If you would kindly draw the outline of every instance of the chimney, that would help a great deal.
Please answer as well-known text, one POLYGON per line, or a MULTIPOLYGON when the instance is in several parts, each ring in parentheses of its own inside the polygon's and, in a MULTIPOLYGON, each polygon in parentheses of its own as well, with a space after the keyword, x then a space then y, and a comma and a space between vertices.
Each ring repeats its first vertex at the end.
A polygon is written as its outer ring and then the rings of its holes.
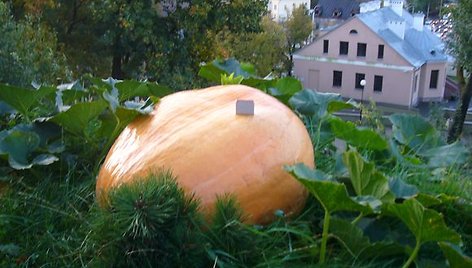
POLYGON ((406 22, 403 20, 391 20, 389 21, 388 22, 388 28, 398 36, 399 38, 404 39, 405 30, 406 22))
POLYGON ((385 2, 390 2, 389 5, 395 13, 399 15, 401 18, 403 15, 403 7, 404 1, 402 0, 388 0, 385 2))
POLYGON ((364 13, 377 10, 381 8, 381 1, 379 0, 375 1, 373 1, 361 3, 360 6, 360 13, 364 13))
POLYGON ((424 14, 422 13, 417 13, 413 15, 413 28, 419 31, 422 31, 424 27, 424 14))

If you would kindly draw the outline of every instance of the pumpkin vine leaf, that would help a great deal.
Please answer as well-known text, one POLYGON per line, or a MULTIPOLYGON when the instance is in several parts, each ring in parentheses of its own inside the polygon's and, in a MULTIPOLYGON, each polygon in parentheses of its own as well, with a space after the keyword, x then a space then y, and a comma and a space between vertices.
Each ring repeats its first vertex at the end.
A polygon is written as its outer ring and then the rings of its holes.
POLYGON ((450 243, 444 242, 440 242, 438 243, 446 258, 448 262, 450 267, 472 267, 472 258, 464 254, 460 248, 456 245, 450 243))
POLYGON ((447 227, 441 214, 434 210, 426 208, 418 201, 415 199, 409 199, 400 204, 387 204, 382 208, 385 212, 398 218, 403 222, 415 237, 416 243, 414 248, 410 256, 403 267, 406 268, 410 266, 416 258, 420 248, 425 242, 451 242, 457 244, 461 242, 460 236, 453 230, 447 227))
POLYGON ((344 184, 334 181, 332 178, 321 171, 317 170, 313 170, 301 163, 293 166, 285 166, 285 170, 288 172, 306 187, 309 192, 319 201, 325 212, 323 223, 323 229, 319 263, 324 264, 326 257, 326 250, 329 231, 330 221, 332 213, 339 211, 357 211, 362 213, 360 214, 368 214, 372 212, 370 207, 360 204, 350 197, 344 184))
POLYGON ((388 148, 388 144, 386 140, 378 133, 371 129, 357 127, 354 123, 342 120, 341 118, 335 117, 333 116, 328 119, 329 124, 330 123, 332 131, 336 137, 345 141, 355 147, 380 151, 388 148))
POLYGON ((366 162, 357 151, 349 151, 342 154, 343 161, 349 173, 351 182, 355 192, 359 196, 365 195, 372 196, 384 202, 393 202, 395 198, 390 189, 388 179, 380 172, 376 170, 374 164, 366 162))

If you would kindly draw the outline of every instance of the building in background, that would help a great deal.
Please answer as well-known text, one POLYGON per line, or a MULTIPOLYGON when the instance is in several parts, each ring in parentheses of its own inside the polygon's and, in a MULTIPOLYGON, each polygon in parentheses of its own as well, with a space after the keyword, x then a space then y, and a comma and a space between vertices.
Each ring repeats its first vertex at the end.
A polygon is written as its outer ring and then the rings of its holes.
POLYGON ((311 12, 313 20, 319 30, 322 31, 331 27, 337 25, 354 16, 360 13, 360 4, 364 2, 368 2, 370 0, 319 0, 311 12))
POLYGON ((272 19, 278 22, 282 22, 288 19, 294 8, 303 5, 309 10, 310 6, 310 0, 270 0, 268 4, 268 10, 272 19))
POLYGON ((444 44, 429 28, 424 26, 424 14, 418 14, 411 15, 403 8, 404 0, 385 0, 382 8, 381 1, 374 1, 360 4, 360 14, 352 17, 334 29, 319 37, 311 44, 294 53, 294 74, 299 77, 306 88, 312 89, 323 92, 333 92, 340 93, 343 97, 364 100, 371 99, 379 103, 392 104, 410 107, 415 106, 420 102, 442 101, 445 87, 447 57, 444 51, 444 44))

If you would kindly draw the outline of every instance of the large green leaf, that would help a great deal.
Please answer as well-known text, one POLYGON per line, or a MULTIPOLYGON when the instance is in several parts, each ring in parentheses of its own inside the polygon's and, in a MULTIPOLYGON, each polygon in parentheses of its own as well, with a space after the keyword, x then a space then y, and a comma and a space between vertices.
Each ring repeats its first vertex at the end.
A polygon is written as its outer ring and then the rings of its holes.
POLYGON ((449 243, 441 242, 440 241, 439 245, 443 252, 448 262, 450 267, 457 267, 459 268, 472 267, 472 258, 466 255, 462 252, 458 246, 449 243))
POLYGON ((218 60, 218 59, 213 61, 212 64, 213 65, 219 69, 222 70, 228 74, 234 74, 235 77, 240 76, 247 78, 254 76, 254 68, 249 64, 240 63, 239 61, 233 58, 228 58, 230 59, 222 60, 218 60))
POLYGON ((358 128, 354 123, 347 121, 341 119, 336 117, 330 117, 329 122, 331 126, 331 129, 337 138, 344 140, 349 144, 356 147, 374 150, 383 150, 388 148, 388 144, 386 140, 380 135, 376 132, 370 129, 364 128, 358 128))
POLYGON ((349 101, 346 102, 342 101, 333 101, 329 102, 328 107, 327 109, 328 113, 332 113, 340 111, 346 109, 351 109, 358 108, 358 104, 349 100, 349 101))
POLYGON ((357 259, 376 258, 386 256, 399 255, 404 253, 403 247, 396 243, 383 241, 372 243, 368 237, 364 235, 364 234, 360 228, 348 221, 337 218, 332 218, 330 224, 331 235, 340 243, 341 243, 351 256, 357 259))
POLYGON ((419 191, 417 187, 413 185, 405 183, 401 178, 391 178, 393 179, 389 179, 389 185, 390 191, 394 194, 396 198, 407 199, 412 198, 418 195, 419 191))
POLYGON ((285 95, 292 96, 296 93, 303 89, 303 87, 301 83, 298 79, 291 77, 283 77, 285 78, 278 79, 275 85, 274 90, 275 90, 273 95, 277 96, 278 95, 285 95))
POLYGON ((417 153, 425 151, 436 147, 444 144, 441 139, 438 131, 428 122, 423 118, 419 116, 414 115, 400 114, 393 114, 389 118, 393 125, 393 137, 400 143, 407 146, 413 150, 417 153))
POLYGON ((332 180, 331 180, 329 176, 318 170, 313 170, 303 164, 297 164, 293 166, 286 166, 285 169, 287 171, 305 186, 311 194, 315 196, 328 213, 339 211, 357 211, 365 213, 370 213, 371 209, 358 203, 349 196, 345 185, 332 180))
POLYGON ((174 92, 171 89, 153 82, 141 82, 133 80, 127 80, 121 81, 116 83, 115 86, 119 93, 119 101, 121 102, 129 99, 133 97, 142 97, 146 98, 152 96, 163 97, 174 92))
POLYGON ((8 155, 8 160, 11 167, 15 169, 24 169, 31 168, 32 164, 28 159, 31 155, 38 147, 40 143, 40 137, 36 133, 29 131, 17 130, 3 131, 0 136, 0 155, 8 155))
POLYGON ((118 90, 119 94, 119 100, 122 101, 126 100, 132 97, 148 97, 150 94, 149 90, 146 84, 147 83, 140 82, 133 80, 127 80, 116 83, 115 86, 118 90))
POLYGON ((50 87, 41 87, 35 90, 26 89, 2 84, 0 84, 0 100, 3 101, 23 115, 27 117, 31 117, 32 108, 38 107, 43 98, 54 93, 57 89, 50 87))
POLYGON ((146 85, 151 95, 156 97, 161 98, 168 95, 173 93, 173 91, 169 88, 165 86, 157 84, 157 83, 148 82, 146 85))
POLYGON ((367 196, 372 196, 384 202, 394 202, 394 195, 390 192, 388 180, 384 175, 376 170, 374 164, 366 162, 358 152, 354 151, 350 151, 343 154, 343 161, 349 173, 350 177, 355 193, 360 196, 366 195, 367 196))
POLYGON ((457 196, 452 196, 442 193, 434 196, 429 194, 423 193, 419 193, 416 198, 424 207, 432 207, 440 205, 452 205, 461 199, 457 196))
POLYGON ((453 230, 447 227, 441 214, 431 209, 426 208, 418 201, 414 199, 409 199, 400 204, 385 204, 384 208, 386 212, 399 218, 409 229, 420 243, 431 241, 435 241, 440 242, 444 241, 451 242, 456 244, 461 242, 460 236, 453 230))
POLYGON ((433 167, 448 167, 453 165, 465 163, 470 155, 469 151, 464 145, 459 142, 454 143, 437 147, 424 151, 422 151, 419 155, 426 158, 428 162, 428 166, 433 167))
POLYGON ((66 130, 76 135, 81 136, 84 134, 84 130, 89 126, 89 122, 95 118, 99 115, 105 110, 107 106, 107 102, 103 100, 99 100, 91 102, 74 104, 71 108, 64 112, 59 113, 49 120, 61 126, 66 130))
POLYGON ((341 101, 342 99, 339 94, 329 93, 322 93, 307 89, 304 89, 293 95, 293 96, 289 101, 290 104, 295 110, 304 115, 313 116, 320 118, 326 115, 328 111, 328 106, 330 102, 335 101, 341 101))
POLYGON ((198 75, 213 82, 220 83, 222 75, 228 75, 232 74, 236 77, 241 76, 245 79, 249 78, 254 76, 254 68, 249 65, 245 64, 241 64, 233 58, 231 58, 226 60, 222 60, 218 59, 204 65, 200 69, 198 75))

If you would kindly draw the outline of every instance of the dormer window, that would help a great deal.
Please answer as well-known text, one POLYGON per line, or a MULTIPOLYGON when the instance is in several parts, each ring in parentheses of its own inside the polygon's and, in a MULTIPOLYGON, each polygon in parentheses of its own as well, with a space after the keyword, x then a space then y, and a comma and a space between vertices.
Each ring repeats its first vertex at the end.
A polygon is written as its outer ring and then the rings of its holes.
POLYGON ((360 8, 355 8, 351 10, 350 16, 352 17, 360 13, 360 8))
POLYGON ((318 5, 316 7, 315 5, 314 12, 315 16, 319 16, 317 17, 321 16, 322 12, 322 7, 318 5))
POLYGON ((332 14, 332 17, 336 18, 341 17, 342 13, 342 10, 339 8, 338 8, 334 10, 332 14))

